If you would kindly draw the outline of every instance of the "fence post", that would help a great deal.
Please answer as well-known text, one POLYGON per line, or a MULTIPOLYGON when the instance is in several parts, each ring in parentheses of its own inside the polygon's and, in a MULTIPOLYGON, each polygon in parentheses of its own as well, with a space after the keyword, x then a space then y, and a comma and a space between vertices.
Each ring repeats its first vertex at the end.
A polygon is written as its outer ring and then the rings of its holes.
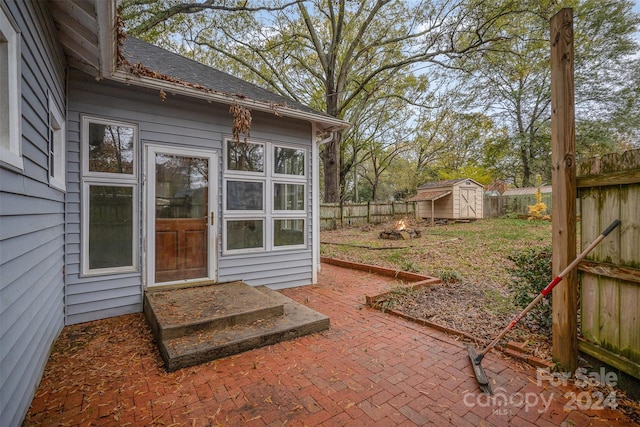
MULTIPOLYGON (((553 275, 556 276, 568 266, 576 257, 576 182, 574 97, 574 70, 573 9, 564 7, 550 21, 551 55, 551 133, 552 155, 552 242, 553 252, 552 259, 553 275)), ((576 369, 578 352, 577 329, 577 273, 574 268, 553 290, 552 306, 553 310, 552 331, 552 355, 562 368, 572 372, 576 369)))
POLYGON ((367 224, 371 223, 370 212, 370 201, 367 201, 367 224))

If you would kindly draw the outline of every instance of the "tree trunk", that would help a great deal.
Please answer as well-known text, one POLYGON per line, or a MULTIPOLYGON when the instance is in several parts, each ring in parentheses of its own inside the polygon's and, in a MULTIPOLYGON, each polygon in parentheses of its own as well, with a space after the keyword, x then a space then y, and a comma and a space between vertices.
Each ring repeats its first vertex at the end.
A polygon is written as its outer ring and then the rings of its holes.
POLYGON ((342 137, 342 132, 336 132, 333 140, 326 144, 322 153, 324 177, 324 203, 336 203, 340 202, 340 180, 339 178, 340 148, 342 137))
POLYGON ((528 140, 528 136, 522 133, 521 132, 520 138, 522 142, 521 151, 521 159, 523 171, 522 173, 523 175, 522 187, 527 187, 531 185, 531 172, 529 150, 531 143, 532 142, 528 140))

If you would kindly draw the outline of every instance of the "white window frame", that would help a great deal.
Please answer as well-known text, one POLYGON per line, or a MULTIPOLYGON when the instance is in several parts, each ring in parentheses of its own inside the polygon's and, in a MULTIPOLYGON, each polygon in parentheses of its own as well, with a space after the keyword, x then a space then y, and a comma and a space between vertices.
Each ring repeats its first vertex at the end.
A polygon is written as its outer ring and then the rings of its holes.
POLYGON ((270 203, 267 199, 268 192, 267 188, 267 184, 265 180, 245 178, 234 176, 223 179, 223 203, 224 209, 223 213, 226 215, 236 216, 257 215, 262 215, 266 213, 267 205, 270 203), (227 184, 229 181, 236 182, 253 182, 262 184, 262 209, 258 210, 245 210, 229 209, 227 201, 227 184))
POLYGON ((274 143, 271 148, 272 158, 269 165, 272 179, 272 192, 270 201, 271 211, 270 223, 271 249, 274 251, 280 251, 306 249, 308 246, 308 233, 307 229, 309 222, 308 214, 309 210, 308 196, 307 189, 309 169, 309 150, 304 147, 300 147, 286 144, 274 143), (303 200, 304 206, 303 210, 276 210, 273 198, 275 194, 275 184, 288 184, 303 185, 303 200), (275 241, 275 220, 303 220, 304 224, 304 243, 299 245, 282 245, 276 246, 275 241), (275 150, 278 148, 300 150, 304 152, 303 169, 304 175, 275 173, 275 150))
POLYGON ((274 216, 271 220, 271 227, 273 238, 273 250, 282 250, 299 249, 303 249, 307 248, 308 232, 308 218, 299 216, 292 217, 274 216), (280 245, 276 246, 275 241, 275 221, 279 220, 302 220, 304 225, 303 226, 303 235, 304 239, 302 244, 296 245, 280 245))
POLYGON ((53 187, 65 192, 66 187, 65 183, 66 171, 66 130, 65 121, 53 98, 50 93, 48 102, 49 109, 49 184, 53 187), (53 172, 50 166, 53 162, 53 172))
POLYGON ((20 44, 21 36, 12 20, 5 12, 4 6, 0 5, 0 35, 3 39, 1 49, 3 58, 1 62, 5 63, 7 68, 0 71, 0 85, 6 85, 6 94, 0 100, 0 108, 6 117, 0 119, 3 123, 0 127, 0 161, 23 171, 24 166, 21 148, 22 133, 21 128, 21 59, 20 44), (4 56, 6 50, 6 63, 4 56), (6 125, 9 129, 3 129, 6 125))
POLYGON ((82 160, 82 169, 84 177, 90 177, 120 180, 123 181, 137 180, 138 172, 138 163, 137 156, 139 156, 139 130, 137 124, 129 122, 92 116, 82 115, 82 142, 81 146, 82 160), (121 173, 97 172, 89 170, 89 149, 88 145, 89 125, 92 123, 116 126, 129 127, 133 128, 134 133, 133 138, 133 145, 132 150, 134 157, 132 168, 132 173, 121 173))
POLYGON ((223 178, 223 208, 222 251, 223 256, 227 256, 268 251, 280 251, 308 249, 308 234, 306 230, 309 224, 308 180, 309 174, 309 148, 262 140, 248 140, 249 143, 263 146, 264 160, 264 172, 239 171, 228 168, 228 144, 234 141, 229 138, 223 140, 224 171, 223 178), (254 211, 229 210, 227 204, 227 181, 263 182, 263 211, 254 211), (263 220, 263 247, 246 249, 227 249, 228 238, 227 233, 227 221, 263 220), (303 210, 276 210, 274 204, 275 184, 289 184, 302 185, 304 194, 303 198, 304 206, 303 210), (283 174, 275 173, 275 148, 282 148, 300 150, 304 151, 304 175, 283 174), (305 228, 304 237, 304 243, 299 245, 275 245, 275 220, 303 220, 305 228))
POLYGON ((120 181, 96 180, 86 180, 83 182, 82 195, 82 250, 81 263, 83 276, 94 276, 138 272, 139 268, 139 203, 138 188, 137 184, 128 183, 124 183, 120 181), (127 266, 90 269, 89 260, 89 190, 91 186, 118 187, 132 188, 132 205, 133 209, 132 222, 132 264, 127 266))
POLYGON ((296 181, 272 180, 272 187, 271 200, 270 200, 272 212, 275 215, 283 215, 287 216, 294 215, 299 218, 301 218, 301 215, 306 215, 308 202, 307 201, 307 182, 296 181), (293 210, 281 209, 275 209, 274 196, 275 198, 276 191, 275 189, 276 185, 299 185, 303 187, 303 210, 297 209, 293 210))
POLYGON ((92 116, 83 115, 81 129, 81 154, 83 175, 82 180, 81 219, 81 271, 83 276, 91 276, 139 272, 140 268, 139 228, 140 212, 138 173, 139 163, 139 129, 137 124, 92 116), (131 187, 133 195, 133 211, 132 220, 133 224, 132 239, 132 265, 126 266, 95 269, 90 269, 89 262, 89 189, 91 185, 108 186, 131 187), (89 160, 89 123, 130 127, 134 128, 133 155, 133 165, 131 174, 126 174, 102 172, 90 172, 88 164, 89 160))
POLYGON ((264 216, 235 216, 230 218, 224 218, 223 223, 223 228, 222 232, 223 238, 223 254, 242 254, 259 252, 260 253, 264 252, 269 245, 267 244, 268 232, 271 228, 266 217, 264 216), (232 249, 227 249, 228 238, 227 227, 227 223, 231 221, 262 221, 263 225, 262 230, 262 246, 254 248, 232 249))
POLYGON ((297 147, 289 145, 274 143, 272 146, 272 154, 274 163, 275 161, 275 152, 276 148, 280 148, 298 150, 304 151, 304 175, 285 174, 277 173, 275 171, 275 164, 271 165, 272 176, 281 179, 304 180, 305 182, 308 175, 308 149, 301 147, 297 147))
MULTIPOLYGON (((228 164, 229 148, 228 150, 229 143, 236 143, 233 139, 225 137, 223 147, 223 155, 224 173, 229 176, 233 175, 251 177, 266 177, 270 166, 267 162, 269 157, 268 152, 268 143, 264 141, 259 141, 251 140, 247 141, 248 144, 252 144, 262 146, 263 156, 264 156, 263 163, 263 171, 248 171, 232 169, 229 168, 228 164)), ((239 142, 240 146, 245 143, 239 142)))

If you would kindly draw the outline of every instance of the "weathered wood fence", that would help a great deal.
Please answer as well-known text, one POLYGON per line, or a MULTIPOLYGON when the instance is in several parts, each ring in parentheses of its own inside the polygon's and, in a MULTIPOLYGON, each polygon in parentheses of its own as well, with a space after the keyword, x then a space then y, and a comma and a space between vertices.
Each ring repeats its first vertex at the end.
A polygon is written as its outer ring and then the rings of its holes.
POLYGON ((380 223, 398 218, 409 217, 413 218, 416 214, 416 202, 404 202, 370 203, 348 204, 320 204, 320 225, 322 230, 340 228, 348 226, 355 226, 370 223, 380 223))
POLYGON ((588 160, 579 164, 577 182, 581 213, 581 240, 583 248, 597 237, 600 232, 616 219, 620 219, 621 225, 604 240, 579 266, 580 272, 581 330, 582 338, 579 343, 580 350, 640 380, 640 149, 628 151, 621 155, 614 154, 588 160))
MULTIPOLYGON (((520 215, 529 215, 529 206, 535 205, 537 202, 534 194, 529 195, 493 196, 485 196, 483 203, 483 218, 487 218, 503 216, 509 213, 514 213, 520 215)), ((547 205, 547 213, 551 215, 552 203, 552 197, 551 193, 542 193, 542 201, 547 205)))

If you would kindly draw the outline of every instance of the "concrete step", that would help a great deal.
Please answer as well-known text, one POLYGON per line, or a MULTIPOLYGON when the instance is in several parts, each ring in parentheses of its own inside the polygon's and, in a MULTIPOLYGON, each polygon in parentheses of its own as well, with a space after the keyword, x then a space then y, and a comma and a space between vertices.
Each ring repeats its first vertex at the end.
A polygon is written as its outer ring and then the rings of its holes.
MULTIPOLYGON (((243 296, 248 298, 248 305, 253 306, 252 301, 261 300, 267 307, 282 306, 282 315, 273 315, 273 310, 266 310, 266 316, 248 321, 253 315, 247 317, 238 315, 227 307, 229 315, 243 322, 229 321, 225 320, 220 323, 209 323, 207 327, 201 325, 197 328, 177 328, 178 319, 184 316, 174 313, 183 310, 190 311, 188 306, 175 307, 179 298, 164 296, 164 312, 172 313, 173 328, 169 338, 165 332, 160 340, 154 331, 159 349, 168 371, 173 371, 253 349, 328 329, 331 324, 328 317, 292 300, 277 292, 264 287, 253 287, 243 284, 253 290, 248 292, 243 292, 243 296), (172 334, 179 330, 179 335, 172 334), (174 307, 173 311, 168 308, 174 307)), ((229 299, 234 300, 233 295, 237 295, 238 289, 243 287, 234 286, 227 288, 225 292, 231 292, 229 299)), ((145 314, 147 314, 147 301, 158 301, 152 297, 145 297, 145 314)), ((199 289, 207 295, 210 290, 199 289)), ((238 307, 244 304, 233 302, 238 307)), ((164 323, 171 323, 164 319, 164 323)), ((215 287, 223 285, 211 285, 215 287)), ((194 291, 192 298, 196 296, 194 291)))
POLYGON ((220 284, 153 291, 145 292, 144 311, 155 338, 159 341, 183 336, 192 332, 203 330, 217 330, 237 325, 250 324, 258 320, 284 315, 284 308, 281 302, 240 281, 220 284))

